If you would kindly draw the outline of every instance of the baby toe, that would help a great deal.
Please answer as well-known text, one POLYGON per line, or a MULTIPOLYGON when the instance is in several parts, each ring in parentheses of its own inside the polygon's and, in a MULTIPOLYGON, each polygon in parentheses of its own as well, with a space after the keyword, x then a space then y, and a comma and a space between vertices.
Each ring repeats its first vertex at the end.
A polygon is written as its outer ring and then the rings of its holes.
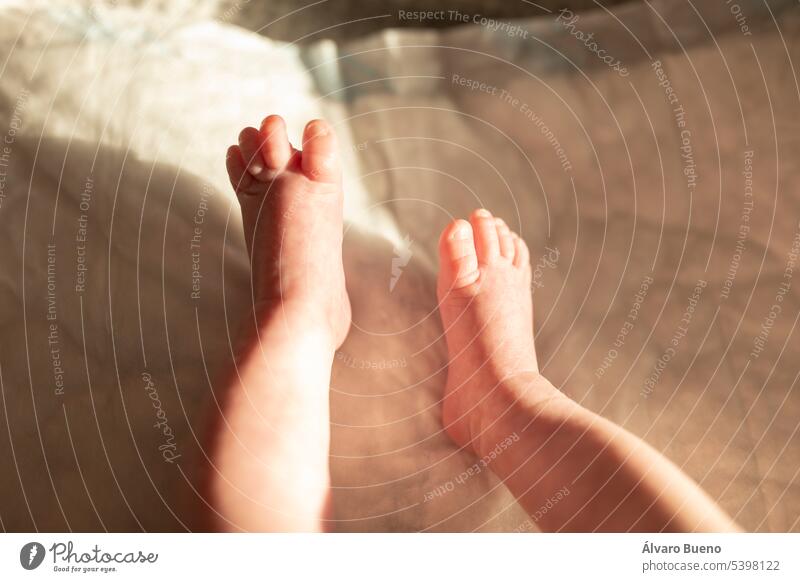
POLYGON ((499 239, 495 219, 487 209, 478 209, 471 214, 470 220, 474 234, 476 252, 479 263, 483 264, 487 264, 496 259, 499 255, 499 239))
POLYGON ((335 134, 329 124, 323 120, 313 120, 306 125, 303 136, 303 142, 301 158, 302 162, 302 169, 306 176, 315 181, 336 183, 340 180, 341 172, 335 134))
POLYGON ((530 262, 529 251, 525 241, 514 232, 513 240, 514 246, 514 254, 513 263, 515 267, 522 268, 530 268, 530 262))
POLYGON ((495 218, 497 232, 499 243, 499 247, 500 255, 506 259, 513 260, 515 253, 515 246, 512 234, 509 228, 503 220, 499 218, 495 218))

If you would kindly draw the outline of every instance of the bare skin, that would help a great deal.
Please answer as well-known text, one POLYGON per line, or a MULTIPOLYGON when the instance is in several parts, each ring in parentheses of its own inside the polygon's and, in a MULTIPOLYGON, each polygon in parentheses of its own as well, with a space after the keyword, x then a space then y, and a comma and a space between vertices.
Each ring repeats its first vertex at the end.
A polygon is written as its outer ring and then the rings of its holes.
MULTIPOLYGON (((270 115, 259 129, 246 128, 228 152, 228 171, 239 198, 253 276, 252 316, 241 334, 237 365, 212 428, 206 487, 212 518, 208 528, 226 531, 324 531, 329 510, 329 381, 335 349, 343 342, 351 323, 342 262, 342 189, 335 139, 329 125, 317 120, 306 125, 301 152, 290 146, 282 118, 270 115)), ((544 531, 732 531, 738 528, 690 479, 664 457, 632 434, 574 403, 539 374, 532 327, 531 272, 527 245, 500 220, 481 208, 467 220, 453 221, 440 238, 440 271, 437 288, 450 359, 443 406, 444 429, 457 444, 491 460, 490 466, 544 531), (514 434, 513 444, 493 456, 491 451, 514 434), (539 510, 560 491, 568 491, 544 512, 539 510)))
POLYGON ((450 360, 443 410, 444 428, 457 444, 491 460, 490 465, 542 530, 550 531, 736 531, 738 526, 686 475, 650 446, 615 424, 577 405, 538 373, 532 326, 531 272, 528 251, 522 239, 483 208, 466 220, 453 221, 443 232, 440 241, 440 272, 437 287, 450 360), (513 445, 497 450, 498 444, 515 435, 513 445))
POLYGON ((310 122, 304 130, 302 151, 295 150, 288 141, 284 120, 276 115, 266 118, 259 129, 245 128, 239 136, 239 145, 229 148, 226 165, 242 209, 245 238, 251 259, 253 287, 252 315, 241 334, 237 367, 214 424, 206 489, 213 515, 211 529, 230 531, 323 531, 329 509, 329 381, 335 349, 343 342, 350 325, 350 305, 346 292, 341 250, 343 232, 341 176, 335 137, 329 125, 320 119, 310 122))

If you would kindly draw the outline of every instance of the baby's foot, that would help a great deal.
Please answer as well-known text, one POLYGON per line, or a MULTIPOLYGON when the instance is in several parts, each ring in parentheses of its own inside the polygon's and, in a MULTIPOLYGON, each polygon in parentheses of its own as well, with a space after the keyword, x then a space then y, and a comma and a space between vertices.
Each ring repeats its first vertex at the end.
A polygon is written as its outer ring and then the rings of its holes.
POLYGON ((342 259, 342 243, 343 233, 341 173, 335 136, 330 126, 322 120, 311 121, 305 126, 302 151, 295 150, 288 140, 285 123, 281 117, 272 114, 262 122, 260 129, 246 128, 239 134, 239 146, 230 146, 227 156, 228 173, 241 204, 246 242, 251 259, 256 317, 259 326, 274 324, 284 326, 288 334, 323 332, 336 348, 343 342, 350 325, 351 311, 346 291, 342 259))
POLYGON ((212 527, 226 530, 273 531, 321 531, 329 514, 330 375, 335 349, 343 342, 350 324, 350 305, 346 294, 342 260, 343 200, 335 139, 330 127, 323 121, 312 121, 305 127, 302 152, 291 148, 282 118, 270 115, 258 129, 247 128, 240 133, 239 144, 228 149, 227 168, 240 203, 253 277, 253 318, 245 321, 236 355, 236 374, 231 373, 218 400, 220 407, 210 431, 205 487, 213 510, 212 527))
POLYGON ((523 240, 500 219, 494 217, 485 209, 473 211, 469 222, 458 219, 446 227, 441 236, 439 245, 440 267, 437 289, 450 360, 443 409, 443 423, 446 431, 458 445, 480 450, 478 440, 487 427, 512 406, 522 401, 533 403, 553 396, 557 391, 539 375, 533 335, 533 317, 529 252, 523 240))

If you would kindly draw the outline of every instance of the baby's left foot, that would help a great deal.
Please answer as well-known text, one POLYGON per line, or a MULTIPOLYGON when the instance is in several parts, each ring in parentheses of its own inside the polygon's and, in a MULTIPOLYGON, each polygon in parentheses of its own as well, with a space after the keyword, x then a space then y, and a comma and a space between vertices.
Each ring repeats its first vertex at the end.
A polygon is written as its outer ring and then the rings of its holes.
POLYGON ((260 129, 246 128, 240 133, 238 146, 230 146, 227 157, 228 174, 240 201, 247 245, 253 271, 254 299, 260 327, 276 321, 294 337, 317 332, 329 338, 334 349, 344 341, 350 325, 350 305, 346 291, 342 257, 343 219, 343 196, 337 144, 332 128, 323 120, 313 120, 304 129, 302 152, 293 148, 288 139, 284 120, 275 114, 264 119, 260 129))
POLYGON ((284 122, 279 116, 268 116, 259 129, 247 128, 240 133, 239 145, 230 147, 227 158, 229 175, 241 205, 246 242, 251 257, 255 330, 250 324, 243 330, 230 383, 221 400, 220 416, 212 432, 209 496, 219 518, 214 527, 255 531, 315 531, 323 529, 329 510, 329 387, 334 351, 344 340, 350 325, 350 306, 346 292, 342 256, 343 222, 342 214, 343 198, 335 137, 329 124, 317 119, 305 127, 302 152, 294 149, 289 143, 284 122))

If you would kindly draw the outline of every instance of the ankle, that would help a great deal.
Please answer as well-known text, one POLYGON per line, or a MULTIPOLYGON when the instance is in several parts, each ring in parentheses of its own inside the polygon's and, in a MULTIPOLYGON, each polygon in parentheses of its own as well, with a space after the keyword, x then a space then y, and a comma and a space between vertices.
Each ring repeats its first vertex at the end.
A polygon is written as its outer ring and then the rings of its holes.
POLYGON ((255 315, 251 313, 238 335, 236 354, 237 368, 242 369, 288 380, 307 376, 313 372, 320 377, 318 383, 328 384, 336 347, 336 339, 330 328, 313 318, 303 319, 295 317, 289 309, 287 312, 275 311, 268 315, 255 315))
POLYGON ((475 410, 475 416, 469 423, 472 432, 471 441, 474 452, 480 457, 490 456, 502 442, 508 442, 509 438, 514 442, 543 416, 567 416, 573 408, 579 406, 538 372, 529 371, 513 375, 503 380, 475 410))
POLYGON ((258 301, 248 312, 240 333, 243 342, 249 344, 260 342, 271 347, 271 351, 296 344, 306 344, 309 338, 315 338, 320 348, 333 352, 336 347, 336 332, 327 312, 311 302, 292 300, 258 301))

